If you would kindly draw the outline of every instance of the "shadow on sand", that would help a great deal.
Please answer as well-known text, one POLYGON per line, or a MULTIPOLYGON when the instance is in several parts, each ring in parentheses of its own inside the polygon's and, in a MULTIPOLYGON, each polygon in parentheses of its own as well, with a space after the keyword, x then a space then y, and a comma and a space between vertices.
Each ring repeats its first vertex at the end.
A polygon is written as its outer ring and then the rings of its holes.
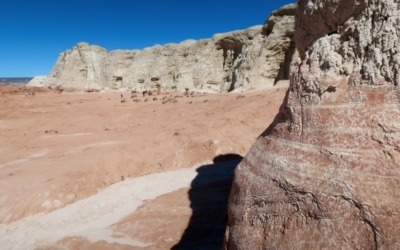
POLYGON ((213 160, 213 164, 201 166, 197 170, 198 174, 191 184, 191 188, 189 191, 189 198, 191 202, 192 215, 187 228, 178 243, 170 249, 177 250, 189 249, 194 250, 211 250, 216 249, 221 250, 227 221, 227 204, 230 192, 235 168, 241 161, 243 157, 237 154, 217 155, 213 160))

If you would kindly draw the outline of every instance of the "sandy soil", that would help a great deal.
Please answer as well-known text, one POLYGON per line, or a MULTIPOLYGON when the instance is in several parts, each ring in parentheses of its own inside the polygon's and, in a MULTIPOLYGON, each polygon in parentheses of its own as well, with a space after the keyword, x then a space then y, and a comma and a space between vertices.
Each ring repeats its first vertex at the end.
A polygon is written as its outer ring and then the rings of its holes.
MULTIPOLYGON (((216 155, 233 154, 244 155, 258 135, 265 129, 275 116, 287 88, 283 87, 237 94, 225 94, 178 98, 178 103, 162 104, 160 100, 143 102, 135 103, 128 98, 126 103, 120 103, 120 93, 57 94, 40 92, 34 97, 27 97, 19 92, 0 90, 0 146, 0 234, 5 236, 0 241, 0 249, 93 249, 169 249, 180 241, 194 213, 190 191, 200 187, 193 187, 193 181, 200 176, 194 168, 211 162, 216 155), (155 209, 159 212, 144 214, 155 209), (174 208, 178 216, 172 216, 174 208)), ((213 174, 206 178, 214 180, 212 188, 225 191, 224 200, 229 192, 229 181, 226 177, 232 174, 233 169, 228 167, 230 174, 213 174)), ((216 199, 221 205, 225 201, 216 199)))

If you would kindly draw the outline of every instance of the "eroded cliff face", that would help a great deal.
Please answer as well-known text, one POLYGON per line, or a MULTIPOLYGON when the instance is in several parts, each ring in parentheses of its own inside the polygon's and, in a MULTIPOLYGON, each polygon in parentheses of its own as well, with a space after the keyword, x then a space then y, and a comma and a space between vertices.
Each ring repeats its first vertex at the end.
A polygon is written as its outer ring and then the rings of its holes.
POLYGON ((158 45, 141 50, 120 50, 108 52, 103 48, 85 43, 80 43, 72 49, 60 54, 56 64, 45 82, 45 86, 62 86, 67 88, 86 89, 122 88, 133 89, 147 89, 160 82, 164 88, 171 88, 182 89, 186 88, 219 92, 238 90, 247 90, 251 88, 263 88, 271 86, 279 80, 289 79, 291 67, 299 63, 298 56, 295 52, 294 37, 294 17, 296 5, 292 4, 273 12, 263 26, 254 26, 245 30, 213 35, 212 39, 194 40, 188 40, 178 44, 158 45))
POLYGON ((35 77, 27 83, 29 85, 27 86, 36 87, 43 87, 44 85, 45 80, 46 82, 47 76, 37 76, 35 77))
POLYGON ((302 60, 301 66, 291 77, 290 86, 279 113, 265 132, 258 138, 245 158, 237 168, 229 202, 229 218, 224 249, 400 249, 400 181, 400 90, 398 84, 398 66, 400 62, 399 40, 400 2, 390 0, 299 0, 296 16, 296 45, 302 60))

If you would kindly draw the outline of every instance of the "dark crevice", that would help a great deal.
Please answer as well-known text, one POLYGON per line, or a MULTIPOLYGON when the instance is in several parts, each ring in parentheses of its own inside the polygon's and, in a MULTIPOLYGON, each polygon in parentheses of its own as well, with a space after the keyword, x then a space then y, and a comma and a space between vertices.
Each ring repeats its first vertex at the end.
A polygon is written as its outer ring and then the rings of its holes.
POLYGON ((334 31, 327 34, 330 36, 334 34, 338 34, 338 31, 334 31))
POLYGON ((290 68, 292 59, 296 49, 294 41, 291 41, 289 48, 286 51, 285 55, 284 60, 280 65, 280 69, 275 79, 274 84, 275 85, 278 81, 285 80, 289 80, 290 76, 290 68))
POLYGON ((324 91, 329 92, 335 92, 336 91, 336 87, 334 86, 330 86, 324 91))

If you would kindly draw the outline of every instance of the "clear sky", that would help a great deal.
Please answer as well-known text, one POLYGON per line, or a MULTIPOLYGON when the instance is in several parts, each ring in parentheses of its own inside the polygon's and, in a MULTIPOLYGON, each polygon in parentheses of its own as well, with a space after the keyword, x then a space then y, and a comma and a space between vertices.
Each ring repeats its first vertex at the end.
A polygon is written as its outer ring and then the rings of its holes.
POLYGON ((296 0, 202 0, 196 1, 184 0, 61 0, 0 0, 0 77, 18 77, 42 75, 48 75, 57 60, 59 53, 71 48, 79 42, 86 42, 104 47, 108 50, 123 49, 142 49, 156 44, 177 43, 187 39, 193 39, 210 38, 213 34, 246 28, 254 25, 263 24, 271 12, 286 4, 292 3, 296 0))

